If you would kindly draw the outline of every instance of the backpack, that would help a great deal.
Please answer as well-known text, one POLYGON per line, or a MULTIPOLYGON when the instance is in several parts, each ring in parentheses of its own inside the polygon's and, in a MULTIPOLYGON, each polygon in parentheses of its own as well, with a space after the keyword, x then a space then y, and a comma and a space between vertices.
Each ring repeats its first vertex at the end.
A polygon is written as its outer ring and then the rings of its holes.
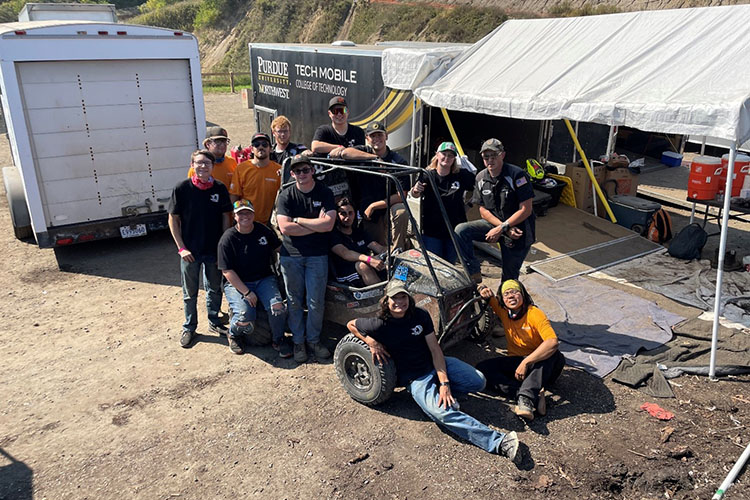
POLYGON ((668 253, 673 257, 686 260, 699 259, 701 255, 701 251, 706 243, 708 237, 706 231, 697 223, 692 223, 682 229, 673 239, 668 249, 668 253))
POLYGON ((661 244, 672 239, 672 225, 671 218, 667 211, 662 208, 658 210, 652 215, 645 235, 648 240, 661 244))

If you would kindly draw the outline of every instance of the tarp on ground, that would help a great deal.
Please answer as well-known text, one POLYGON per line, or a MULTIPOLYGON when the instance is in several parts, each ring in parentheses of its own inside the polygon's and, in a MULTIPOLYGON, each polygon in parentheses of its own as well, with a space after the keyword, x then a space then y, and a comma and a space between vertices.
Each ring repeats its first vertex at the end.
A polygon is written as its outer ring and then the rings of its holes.
MULTIPOLYGON (((744 142, 750 139, 750 54, 747 49, 750 38, 750 5, 726 6, 638 12, 571 18, 509 20, 457 57, 448 71, 432 84, 423 83, 414 91, 426 104, 453 110, 522 119, 546 120, 563 119, 633 127, 647 131, 708 136, 744 142)), ((382 69, 384 76, 390 73, 388 53, 386 49, 382 69)))

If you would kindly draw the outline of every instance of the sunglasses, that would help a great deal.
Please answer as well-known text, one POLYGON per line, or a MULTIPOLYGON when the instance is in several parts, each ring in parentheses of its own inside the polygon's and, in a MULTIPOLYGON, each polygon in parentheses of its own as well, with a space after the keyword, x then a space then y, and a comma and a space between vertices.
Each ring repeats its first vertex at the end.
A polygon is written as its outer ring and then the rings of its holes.
POLYGON ((481 157, 485 160, 490 160, 495 159, 499 157, 499 154, 497 153, 493 153, 495 154, 482 154, 481 157))
POLYGON ((308 167, 305 167, 301 168, 292 170, 292 174, 293 172, 295 175, 306 174, 310 174, 308 173, 312 172, 312 168, 308 167))
POLYGON ((251 143, 253 147, 257 147, 255 148, 262 147, 268 147, 270 146, 269 142, 265 141, 256 141, 251 143))
POLYGON ((218 144, 229 144, 231 140, 227 139, 211 139, 211 142, 218 144))
POLYGON ((502 294, 503 297, 508 297, 512 295, 521 295, 521 291, 520 290, 510 289, 511 290, 507 290, 504 292, 502 294))
POLYGON ((253 207, 250 201, 248 200, 238 200, 233 203, 233 209, 237 209, 241 207, 244 207, 249 208, 254 211, 253 207))
POLYGON ((346 114, 348 111, 349 110, 345 107, 336 107, 332 109, 331 112, 333 115, 346 114))

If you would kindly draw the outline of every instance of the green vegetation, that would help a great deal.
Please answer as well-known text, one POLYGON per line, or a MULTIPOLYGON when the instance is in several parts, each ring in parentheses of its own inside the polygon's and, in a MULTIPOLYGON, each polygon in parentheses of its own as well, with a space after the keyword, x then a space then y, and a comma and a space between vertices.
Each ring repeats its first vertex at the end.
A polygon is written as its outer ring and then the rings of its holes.
POLYGON ((143 13, 128 20, 128 23, 162 27, 176 30, 192 32, 194 29, 194 22, 200 6, 200 0, 190 0, 158 8, 143 13))
POLYGON ((568 1, 566 1, 555 5, 548 10, 549 17, 573 17, 617 13, 621 10, 612 5, 600 4, 595 6, 585 5, 583 7, 577 8, 572 7, 568 1))

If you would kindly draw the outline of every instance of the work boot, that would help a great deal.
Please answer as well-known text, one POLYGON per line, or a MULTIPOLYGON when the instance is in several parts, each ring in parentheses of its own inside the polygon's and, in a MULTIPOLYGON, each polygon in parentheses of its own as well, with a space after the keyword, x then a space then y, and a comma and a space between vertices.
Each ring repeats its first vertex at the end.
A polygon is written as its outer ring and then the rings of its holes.
POLYGON ((534 419, 534 406, 532 400, 528 396, 522 395, 518 395, 517 404, 514 410, 515 414, 526 419, 530 421, 534 419))
POLYGON ((541 416, 545 416, 547 411, 546 407, 546 403, 545 390, 542 388, 540 391, 536 407, 536 412, 541 416))
POLYGON ((498 447, 497 453, 509 459, 515 464, 520 459, 520 455, 518 454, 519 442, 516 432, 513 431, 506 434, 498 447))
POLYGON ((244 353, 242 346, 239 343, 237 337, 233 336, 229 336, 228 338, 228 342, 230 350, 235 354, 239 355, 244 353))
POLYGON ((273 341, 272 345, 273 349, 277 351, 280 357, 285 359, 292 357, 293 353, 293 348, 291 343, 288 338, 285 337, 277 343, 273 341))
POLYGON ((195 337, 195 331, 187 329, 183 329, 180 341, 180 343, 183 348, 187 348, 191 346, 195 337))
POLYGON ((330 352, 325 346, 318 342, 319 343, 309 343, 307 344, 309 348, 317 359, 326 359, 332 356, 330 352))
POLYGON ((293 353, 294 361, 301 364, 307 362, 308 358, 306 347, 304 343, 298 343, 300 344, 294 343, 293 353))

